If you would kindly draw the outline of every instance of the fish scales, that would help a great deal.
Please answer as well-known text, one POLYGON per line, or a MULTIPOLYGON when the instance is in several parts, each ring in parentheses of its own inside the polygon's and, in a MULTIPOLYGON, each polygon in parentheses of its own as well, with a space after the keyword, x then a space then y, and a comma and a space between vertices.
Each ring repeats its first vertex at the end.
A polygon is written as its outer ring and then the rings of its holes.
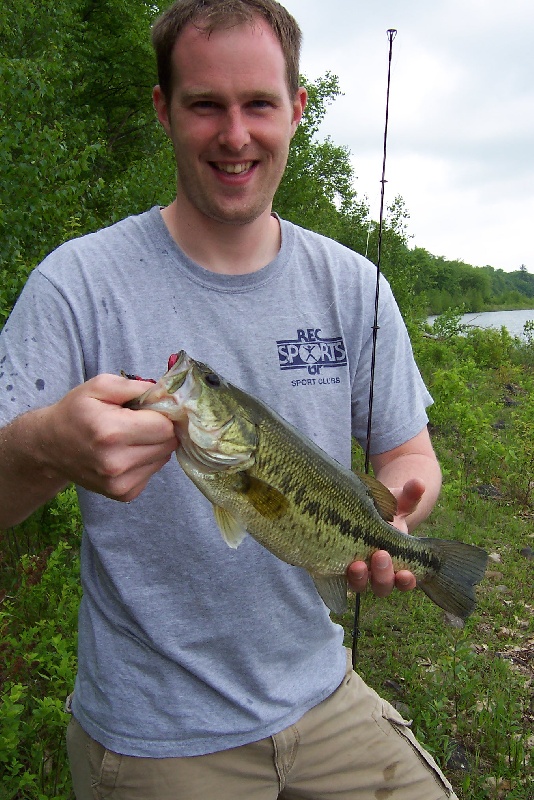
POLYGON ((484 574, 488 554, 480 548, 460 542, 409 536, 388 523, 394 516, 396 500, 384 486, 368 476, 359 477, 341 465, 261 401, 229 383, 206 366, 181 351, 172 361, 173 365, 159 381, 141 397, 127 404, 131 408, 157 410, 174 420, 180 442, 176 455, 185 472, 213 505, 215 517, 225 541, 236 549, 248 533, 275 555, 290 564, 304 568, 310 573, 323 600, 334 612, 345 610, 347 590, 346 569, 355 559, 368 561, 374 550, 385 549, 391 554, 395 570, 407 568, 416 575, 419 587, 440 607, 465 619, 475 606, 474 588, 484 574))
MULTIPOLYGON (((343 470, 337 462, 330 463, 324 452, 302 447, 300 437, 291 436, 292 442, 288 443, 288 426, 282 427, 274 417, 260 421, 256 463, 248 470, 251 474, 265 480, 288 498, 289 502, 286 511, 279 521, 279 533, 281 557, 312 572, 336 574, 354 560, 367 560, 373 551, 384 547, 389 528, 379 515, 366 491, 353 473, 343 470)), ((396 570, 417 564, 413 551, 414 537, 408 537, 412 551, 411 558, 406 547, 395 542, 392 535, 388 548, 394 557, 396 570)), ((265 543, 270 548, 273 541, 272 526, 266 526, 265 543)), ((422 547, 417 566, 429 566, 422 547)), ((260 516, 256 523, 262 525, 264 518, 260 516)), ((391 529, 395 536, 401 532, 391 529)))

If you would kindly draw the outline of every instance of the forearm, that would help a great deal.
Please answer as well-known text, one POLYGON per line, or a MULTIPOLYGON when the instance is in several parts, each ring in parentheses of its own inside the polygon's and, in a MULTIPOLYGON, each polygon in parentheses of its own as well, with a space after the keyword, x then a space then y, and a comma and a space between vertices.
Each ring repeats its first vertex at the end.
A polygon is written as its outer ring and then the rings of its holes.
POLYGON ((45 409, 39 409, 20 416, 10 424, 0 430, 0 495, 2 499, 0 505, 0 530, 17 524, 25 519, 35 510, 52 498, 68 484, 67 480, 52 469, 40 434, 43 427, 43 418, 46 413, 45 409))
POLYGON ((111 375, 100 375, 73 389, 55 404, 23 415, 0 432, 0 529, 17 524, 71 482, 89 490, 123 502, 133 500, 143 490, 151 476, 169 460, 177 445, 172 422, 162 415, 152 411, 139 412, 123 408, 123 404, 137 396, 144 388, 142 383, 111 375))

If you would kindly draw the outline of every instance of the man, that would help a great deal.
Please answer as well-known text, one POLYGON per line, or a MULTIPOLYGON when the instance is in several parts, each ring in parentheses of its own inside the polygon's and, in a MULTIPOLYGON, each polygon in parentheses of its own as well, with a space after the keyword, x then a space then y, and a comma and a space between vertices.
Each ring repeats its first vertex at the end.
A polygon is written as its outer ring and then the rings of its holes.
MULTIPOLYGON (((218 535, 209 505, 170 458, 177 444, 171 422, 155 412, 124 409, 123 404, 141 393, 146 386, 117 376, 120 370, 158 378, 170 353, 182 348, 267 402, 341 462, 350 464, 350 431, 363 442, 372 319, 373 269, 368 262, 337 244, 281 220, 272 213, 272 203, 307 96, 298 83, 299 31, 294 19, 273 0, 178 0, 154 26, 160 84, 153 90, 156 112, 174 147, 178 176, 175 202, 62 246, 34 271, 2 334, 0 464, 1 526, 14 525, 72 481, 77 484, 84 523, 78 672, 67 739, 77 800, 98 797, 155 800, 389 797, 431 800, 454 796, 448 783, 398 715, 347 667, 340 628, 333 624, 307 573, 280 562, 251 539, 231 552, 218 535)), ((429 514, 440 489, 440 472, 427 433, 425 407, 430 401, 413 360, 408 338, 388 286, 383 283, 372 461, 376 476, 399 496, 398 527, 409 531, 429 514)), ((390 556, 380 551, 371 562, 371 585, 378 596, 416 585, 410 572, 393 573, 390 556)), ((367 566, 359 561, 348 569, 353 588, 363 591, 368 581, 367 566)))

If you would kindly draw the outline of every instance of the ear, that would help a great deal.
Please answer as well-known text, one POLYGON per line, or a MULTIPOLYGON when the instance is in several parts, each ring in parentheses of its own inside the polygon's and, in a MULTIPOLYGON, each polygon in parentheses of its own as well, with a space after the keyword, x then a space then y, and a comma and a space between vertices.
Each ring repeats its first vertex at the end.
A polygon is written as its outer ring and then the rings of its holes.
POLYGON ((167 101, 159 85, 154 86, 153 93, 152 92, 153 103, 158 119, 168 136, 170 136, 170 128, 169 109, 167 101))
POLYGON ((300 121, 301 121, 307 102, 307 92, 304 87, 300 87, 297 92, 293 101, 292 135, 294 135, 300 121))

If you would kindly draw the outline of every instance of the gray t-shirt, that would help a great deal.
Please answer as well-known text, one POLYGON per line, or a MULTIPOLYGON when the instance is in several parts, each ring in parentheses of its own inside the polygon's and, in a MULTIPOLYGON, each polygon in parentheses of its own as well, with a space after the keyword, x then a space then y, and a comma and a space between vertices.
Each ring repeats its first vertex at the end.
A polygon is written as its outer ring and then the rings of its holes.
MULTIPOLYGON (((151 481, 139 498, 126 505, 79 488, 84 527, 82 546, 83 595, 79 621, 79 665, 72 710, 83 728, 106 747, 122 754, 153 757, 188 756, 226 749, 271 735, 294 722, 338 687, 346 670, 341 628, 333 624, 306 571, 284 564, 249 537, 233 552, 221 539, 209 504, 172 459, 151 481)), ((99 373, 131 373, 157 378, 165 371, 168 355, 182 349, 267 403, 345 466, 350 466, 351 432, 363 444, 366 432, 376 268, 362 257, 332 241, 281 220, 282 248, 274 261, 257 272, 239 276, 215 274, 195 264, 177 248, 157 208, 61 246, 34 270, 0 338, 0 425, 27 410, 55 402, 71 388, 99 373)), ((388 284, 382 280, 374 404, 372 452, 382 452, 398 446, 420 432, 427 422, 425 408, 431 401, 414 362, 408 337, 388 284)))

